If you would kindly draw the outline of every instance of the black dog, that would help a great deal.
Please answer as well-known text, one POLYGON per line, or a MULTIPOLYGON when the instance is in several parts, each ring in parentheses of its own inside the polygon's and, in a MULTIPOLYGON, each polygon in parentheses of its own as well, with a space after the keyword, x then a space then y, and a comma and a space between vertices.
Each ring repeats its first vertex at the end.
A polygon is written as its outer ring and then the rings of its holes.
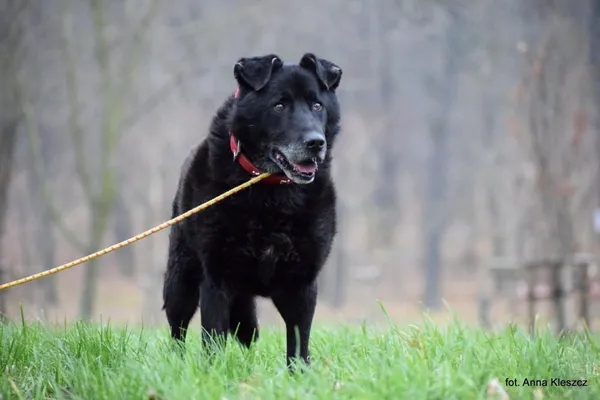
POLYGON ((336 92, 343 71, 333 63, 305 53, 298 65, 286 65, 275 55, 240 59, 233 68, 239 89, 221 107, 214 118, 208 136, 185 162, 173 204, 173 216, 180 214, 263 172, 270 172, 271 176, 173 227, 170 234, 169 256, 163 291, 164 305, 173 338, 184 342, 186 329, 199 304, 204 340, 233 333, 242 344, 249 347, 259 336, 254 296, 270 297, 286 323, 288 367, 297 355, 309 363, 309 337, 317 299, 316 278, 330 252, 336 229, 336 195, 330 173, 331 149, 340 128, 340 112, 336 92))

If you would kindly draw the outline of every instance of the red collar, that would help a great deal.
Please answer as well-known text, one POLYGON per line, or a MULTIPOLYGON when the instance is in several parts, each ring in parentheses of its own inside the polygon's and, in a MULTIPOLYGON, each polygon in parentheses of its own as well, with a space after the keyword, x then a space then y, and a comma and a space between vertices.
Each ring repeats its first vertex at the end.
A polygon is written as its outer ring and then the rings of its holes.
MULTIPOLYGON (((237 161, 244 170, 252 175, 257 176, 264 172, 259 169, 245 156, 240 152, 240 143, 230 131, 230 148, 234 158, 234 161, 237 161)), ((271 175, 261 180, 262 182, 274 184, 287 184, 292 183, 291 179, 284 175, 271 175)), ((239 94, 239 87, 235 93, 234 98, 237 98, 239 94)))

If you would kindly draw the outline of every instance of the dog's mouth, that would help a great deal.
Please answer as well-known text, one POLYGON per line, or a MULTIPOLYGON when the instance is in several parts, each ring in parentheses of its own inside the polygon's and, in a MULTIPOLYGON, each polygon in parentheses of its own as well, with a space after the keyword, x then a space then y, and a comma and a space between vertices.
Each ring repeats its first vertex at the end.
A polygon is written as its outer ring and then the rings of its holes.
POLYGON ((271 158, 285 174, 289 178, 296 183, 310 183, 314 180, 318 167, 318 162, 317 158, 310 158, 298 161, 299 162, 293 162, 280 151, 275 149, 272 153, 271 158))

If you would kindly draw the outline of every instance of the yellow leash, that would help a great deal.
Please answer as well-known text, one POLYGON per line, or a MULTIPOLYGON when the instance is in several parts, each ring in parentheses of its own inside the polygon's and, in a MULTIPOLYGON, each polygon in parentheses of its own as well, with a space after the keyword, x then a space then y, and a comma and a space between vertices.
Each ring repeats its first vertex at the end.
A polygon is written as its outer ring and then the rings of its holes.
POLYGON ((166 228, 176 224, 189 217, 256 183, 270 175, 269 173, 263 173, 238 186, 233 188, 218 196, 178 216, 133 237, 121 242, 89 255, 63 265, 7 283, 0 285, 0 291, 6 289, 33 281, 77 266, 89 261, 97 258, 134 243, 166 228))

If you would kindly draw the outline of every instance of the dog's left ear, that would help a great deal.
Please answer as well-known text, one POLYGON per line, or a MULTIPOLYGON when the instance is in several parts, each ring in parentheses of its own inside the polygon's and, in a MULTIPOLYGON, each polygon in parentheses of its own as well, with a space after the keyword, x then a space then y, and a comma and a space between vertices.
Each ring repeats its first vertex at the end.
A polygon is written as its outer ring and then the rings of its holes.
POLYGON ((251 90, 257 91, 265 87, 270 80, 273 72, 282 66, 283 64, 282 60, 277 56, 273 54, 264 56, 247 58, 240 58, 234 67, 234 76, 240 85, 247 85, 251 90))
POLYGON ((301 59, 299 65, 315 73, 322 85, 329 91, 335 91, 340 82, 342 74, 342 69, 338 66, 329 61, 317 57, 311 53, 306 53, 301 59))

